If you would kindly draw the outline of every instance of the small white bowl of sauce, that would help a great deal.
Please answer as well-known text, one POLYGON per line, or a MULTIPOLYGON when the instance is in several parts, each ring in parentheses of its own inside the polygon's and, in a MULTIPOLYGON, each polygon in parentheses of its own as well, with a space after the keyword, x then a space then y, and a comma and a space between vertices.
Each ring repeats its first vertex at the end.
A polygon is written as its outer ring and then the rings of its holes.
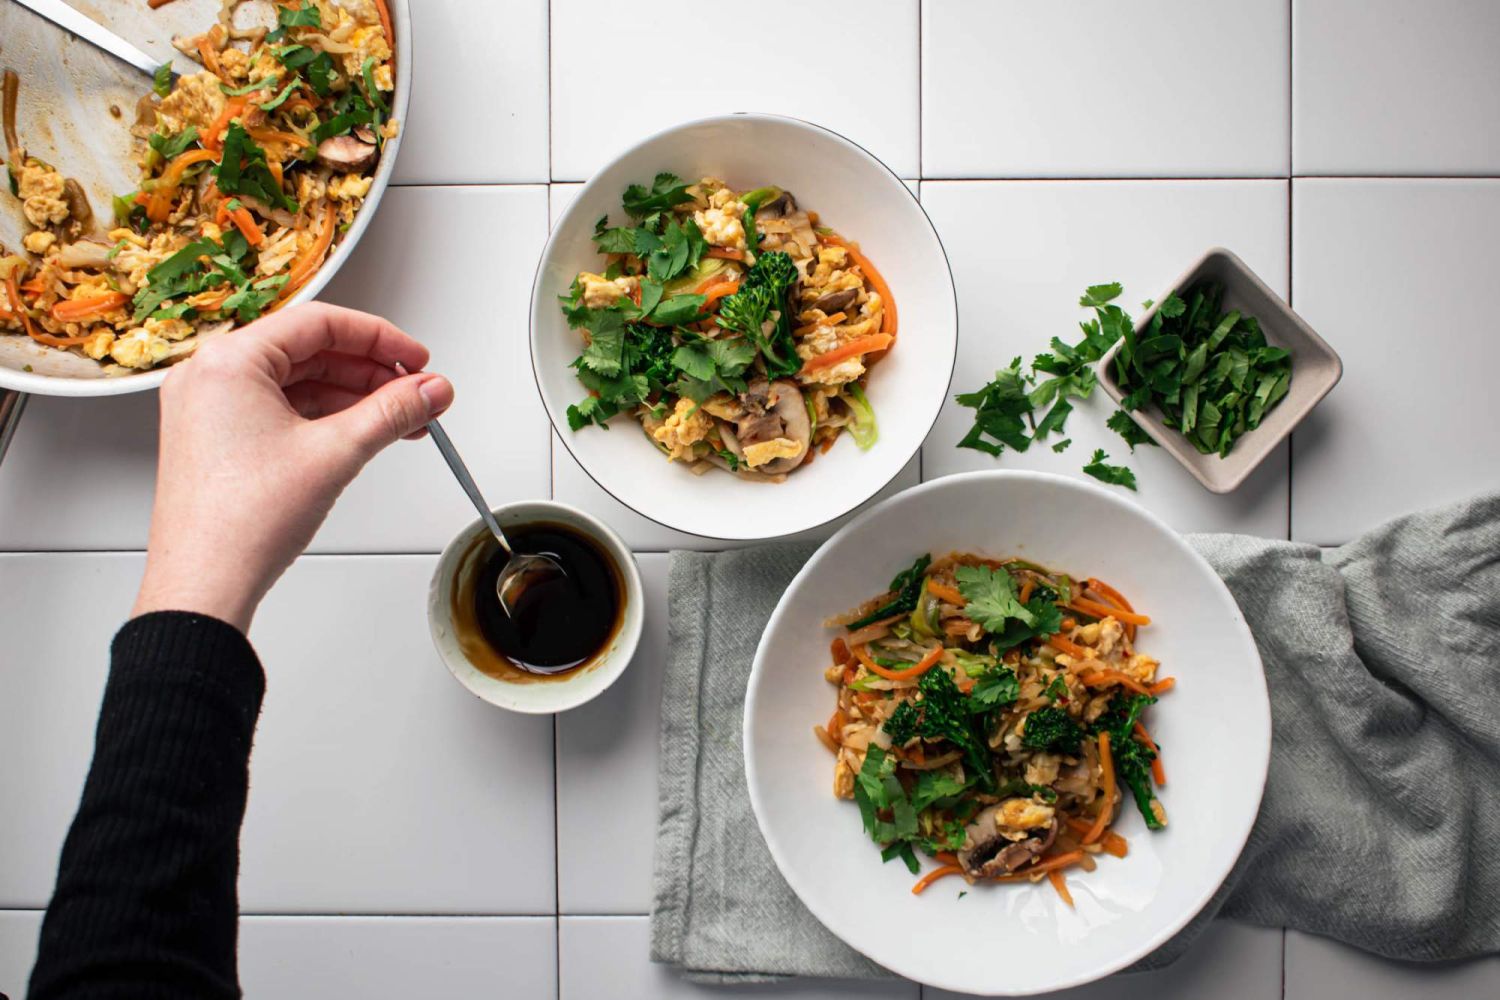
POLYGON ((644 597, 636 561, 622 540, 604 524, 572 506, 552 501, 524 501, 497 508, 494 513, 516 552, 547 553, 564 565, 565 579, 532 586, 517 600, 514 616, 507 616, 498 604, 493 583, 504 558, 482 521, 476 519, 448 544, 436 567, 429 589, 428 614, 433 643, 448 669, 471 693, 500 708, 531 714, 557 713, 581 705, 605 691, 624 671, 634 654, 642 630, 644 597))

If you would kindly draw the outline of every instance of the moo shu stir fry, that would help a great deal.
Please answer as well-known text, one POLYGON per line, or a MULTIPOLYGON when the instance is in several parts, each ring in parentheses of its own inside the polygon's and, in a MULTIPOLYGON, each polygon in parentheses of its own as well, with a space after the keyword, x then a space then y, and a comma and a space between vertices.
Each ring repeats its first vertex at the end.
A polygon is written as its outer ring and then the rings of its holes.
POLYGON ((233 28, 231 0, 209 31, 174 43, 202 63, 202 71, 171 81, 169 66, 157 74, 154 91, 142 97, 132 131, 139 141, 140 186, 113 199, 112 223, 99 220, 79 184, 25 149, 15 127, 19 79, 7 72, 4 109, 9 185, 29 225, 19 254, 0 248, 0 334, 25 335, 46 346, 71 350, 122 371, 151 368, 190 353, 201 333, 221 331, 275 309, 311 280, 368 195, 383 145, 398 133, 389 108, 395 73, 389 12, 384 0, 302 0, 277 6, 277 26, 246 31, 233 28))
POLYGON ((581 333, 586 346, 573 365, 588 396, 567 411, 574 432, 625 412, 638 418, 650 439, 671 460, 687 463, 696 474, 717 466, 747 478, 777 481, 809 462, 847 432, 862 450, 875 444, 877 423, 864 391, 869 369, 894 345, 897 308, 881 276, 859 249, 819 222, 818 214, 799 207, 791 193, 771 186, 738 193, 712 177, 690 185, 664 172, 649 187, 630 185, 622 201, 629 225, 611 227, 606 216, 597 223, 594 240, 605 261, 600 273, 580 273, 561 304, 570 326, 581 333))
POLYGON ((833 663, 825 674, 837 689, 837 706, 826 724, 814 732, 835 756, 833 794, 856 802, 866 831, 882 849, 884 860, 900 857, 916 874, 918 850, 941 862, 914 886, 914 893, 947 874, 970 881, 1050 881, 1071 906, 1063 872, 1074 867, 1092 871, 1100 853, 1125 857, 1127 841, 1112 829, 1119 804, 1129 798, 1151 831, 1165 827, 1168 818, 1154 790, 1165 781, 1159 750, 1146 728, 1145 712, 1175 681, 1157 678, 1158 662, 1135 648, 1137 629, 1150 623, 1118 591, 1096 579, 1078 580, 1022 560, 996 561, 969 554, 953 554, 935 561, 925 554, 892 581, 889 590, 828 624, 844 631, 832 644, 833 663))

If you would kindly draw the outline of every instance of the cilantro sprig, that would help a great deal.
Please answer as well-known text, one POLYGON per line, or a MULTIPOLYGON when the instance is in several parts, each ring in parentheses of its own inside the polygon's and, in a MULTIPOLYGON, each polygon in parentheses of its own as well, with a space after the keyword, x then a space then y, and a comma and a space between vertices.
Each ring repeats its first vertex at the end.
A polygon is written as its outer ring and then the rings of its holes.
POLYGON ((1035 637, 1055 634, 1061 627, 1061 613, 1055 602, 1057 595, 1044 588, 1037 588, 1025 604, 1020 601, 1015 579, 1008 571, 985 566, 960 566, 954 571, 958 586, 966 601, 964 614, 985 629, 992 637, 993 644, 1000 649, 1009 649, 1035 637))

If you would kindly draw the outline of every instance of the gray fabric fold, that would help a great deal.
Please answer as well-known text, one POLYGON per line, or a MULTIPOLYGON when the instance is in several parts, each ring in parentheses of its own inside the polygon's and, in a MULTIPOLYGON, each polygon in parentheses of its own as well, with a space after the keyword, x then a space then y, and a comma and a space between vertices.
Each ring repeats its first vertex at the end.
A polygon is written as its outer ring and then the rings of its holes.
MULTIPOLYGON (((1383 956, 1422 962, 1500 952, 1500 493, 1399 519, 1337 549, 1231 535, 1189 537, 1229 586, 1256 637, 1272 696, 1273 740, 1270 773, 1259 817, 1239 862, 1207 907, 1179 934, 1136 966, 1150 969, 1174 962, 1215 915, 1325 935, 1383 956)), ((670 652, 664 688, 652 957, 702 981, 751 981, 786 976, 875 977, 889 974, 836 939, 799 902, 770 859, 750 810, 742 766, 741 717, 746 679, 757 643, 775 603, 813 548, 785 545, 722 553, 674 552, 669 586, 670 652)))

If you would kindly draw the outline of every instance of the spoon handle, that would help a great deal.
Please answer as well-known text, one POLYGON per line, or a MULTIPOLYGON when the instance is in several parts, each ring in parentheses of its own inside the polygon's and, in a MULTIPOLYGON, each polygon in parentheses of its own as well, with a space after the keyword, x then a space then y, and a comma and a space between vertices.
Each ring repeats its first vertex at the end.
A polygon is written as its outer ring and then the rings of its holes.
POLYGON ((453 473, 477 510, 486 525, 509 557, 513 553, 490 508, 445 431, 436 419, 426 425, 430 436, 453 473))

